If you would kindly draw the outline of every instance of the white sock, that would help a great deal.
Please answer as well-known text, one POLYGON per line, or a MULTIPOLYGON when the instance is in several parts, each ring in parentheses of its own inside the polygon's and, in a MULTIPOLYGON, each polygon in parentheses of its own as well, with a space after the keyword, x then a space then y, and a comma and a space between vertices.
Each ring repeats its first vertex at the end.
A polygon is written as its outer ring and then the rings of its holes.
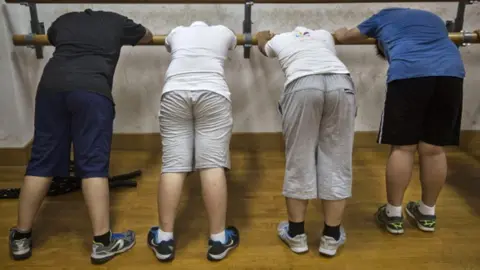
POLYGON ((418 210, 424 215, 435 215, 435 205, 431 207, 428 206, 423 203, 423 201, 420 201, 418 210))
POLYGON ((386 213, 388 217, 401 217, 402 215, 402 206, 394 206, 387 203, 386 209, 386 213))
POLYGON ((225 230, 217 234, 214 234, 210 235, 210 239, 214 241, 219 241, 217 242, 225 243, 226 241, 226 237, 225 230))
POLYGON ((164 241, 168 241, 172 239, 173 239, 173 232, 165 232, 163 231, 159 228, 157 232, 157 241, 161 242, 164 241))

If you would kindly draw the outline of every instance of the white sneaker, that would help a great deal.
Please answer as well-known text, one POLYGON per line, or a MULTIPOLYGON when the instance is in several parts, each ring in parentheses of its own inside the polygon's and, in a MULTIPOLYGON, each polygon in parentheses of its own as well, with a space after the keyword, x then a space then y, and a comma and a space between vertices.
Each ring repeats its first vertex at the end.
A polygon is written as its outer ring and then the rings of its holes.
POLYGON ((340 227, 340 237, 338 241, 331 237, 327 236, 322 236, 320 242, 319 252, 324 255, 329 256, 335 256, 339 247, 343 246, 346 241, 346 235, 345 231, 343 227, 340 227))
POLYGON ((292 238, 288 235, 289 225, 288 221, 284 221, 279 224, 277 229, 280 239, 289 246, 290 249, 295 253, 299 254, 304 253, 308 251, 307 237, 305 233, 300 235, 298 235, 292 238))

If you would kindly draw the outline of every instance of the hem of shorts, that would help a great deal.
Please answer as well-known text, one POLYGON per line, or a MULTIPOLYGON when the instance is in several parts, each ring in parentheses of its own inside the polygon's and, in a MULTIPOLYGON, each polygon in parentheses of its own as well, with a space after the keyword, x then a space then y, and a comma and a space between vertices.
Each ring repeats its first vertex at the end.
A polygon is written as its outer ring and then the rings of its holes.
POLYGON ((419 140, 415 142, 392 142, 391 140, 387 140, 381 139, 383 140, 377 140, 377 143, 381 145, 401 146, 403 146, 418 145, 420 141, 421 140, 419 140))
MULTIPOLYGON (((30 176, 34 177, 38 177, 53 178, 54 176, 50 174, 34 173, 28 172, 28 171, 23 175, 26 177, 30 176)), ((64 176, 66 177, 67 177, 69 176, 64 176)), ((63 177, 63 176, 59 176, 62 177, 63 177)))
POLYGON ((378 139, 377 139, 376 143, 381 145, 400 146, 404 146, 417 145, 421 142, 423 142, 432 145, 442 147, 454 146, 456 147, 460 146, 460 142, 459 141, 453 142, 441 143, 428 141, 419 139, 418 141, 414 142, 392 142, 392 140, 378 139))
POLYGON ((292 199, 303 200, 310 200, 317 199, 317 195, 297 195, 291 194, 293 193, 283 191, 282 194, 284 197, 292 199))
POLYGON ((167 173, 187 173, 195 171, 190 167, 180 167, 178 168, 171 168, 163 169, 162 167, 162 174, 167 173))
POLYGON ((318 196, 318 199, 328 201, 339 201, 348 199, 352 197, 352 194, 344 196, 342 196, 328 197, 330 196, 318 196))
POLYGON ((97 178, 107 178, 109 177, 109 173, 107 171, 106 173, 104 172, 100 173, 97 172, 93 173, 87 173, 82 175, 78 175, 77 177, 82 179, 97 178))
POLYGON ((424 143, 440 147, 455 147, 453 146, 457 147, 461 145, 460 144, 459 142, 452 143, 454 142, 444 143, 430 142, 421 140, 418 142, 424 142, 424 143))
POLYGON ((201 166, 197 166, 196 165, 195 170, 197 170, 212 169, 221 168, 229 170, 231 169, 230 166, 222 165, 203 165, 201 166))

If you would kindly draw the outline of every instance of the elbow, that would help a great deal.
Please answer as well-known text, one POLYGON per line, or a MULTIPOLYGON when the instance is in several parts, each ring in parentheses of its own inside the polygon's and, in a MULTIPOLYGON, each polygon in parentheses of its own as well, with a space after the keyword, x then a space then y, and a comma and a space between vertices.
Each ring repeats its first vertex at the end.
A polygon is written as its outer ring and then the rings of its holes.
POLYGON ((144 36, 141 40, 140 43, 145 44, 151 43, 153 39, 153 35, 149 29, 146 29, 145 35, 144 36))
POLYGON ((153 35, 151 31, 147 29, 146 31, 145 38, 149 41, 147 42, 151 42, 153 39, 153 35))

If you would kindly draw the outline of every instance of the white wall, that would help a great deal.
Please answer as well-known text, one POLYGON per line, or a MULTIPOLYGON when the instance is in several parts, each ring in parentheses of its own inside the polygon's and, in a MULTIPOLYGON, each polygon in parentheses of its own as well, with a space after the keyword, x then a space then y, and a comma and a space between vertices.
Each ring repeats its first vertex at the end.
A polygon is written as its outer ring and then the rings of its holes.
POLYGON ((29 21, 21 20, 24 15, 20 6, 10 6, 0 5, 0 86, 0 148, 10 148, 23 146, 32 138, 33 130, 33 97, 35 89, 36 77, 28 76, 32 71, 40 68, 40 63, 32 63, 29 70, 25 73, 18 71, 26 67, 24 59, 32 57, 30 49, 24 48, 14 48, 11 39, 12 33, 23 32, 28 29, 29 21), (10 18, 16 18, 15 22, 7 19, 10 18))
MULTIPOLYGON (((32 138, 33 122, 33 98, 42 69, 52 52, 52 47, 45 48, 45 60, 36 60, 34 50, 21 47, 11 48, 11 33, 24 34, 29 33, 29 19, 28 8, 14 4, 4 5, 0 22, 0 79, 2 83, 0 95, 0 147, 22 147, 32 138)), ((124 48, 116 72, 113 92, 116 103, 117 115, 115 126, 115 133, 147 133, 158 132, 157 113, 164 74, 169 64, 169 55, 161 46, 124 48)), ((253 47, 251 59, 243 59, 243 49, 239 46, 226 62, 226 75, 232 94, 235 125, 234 132, 280 132, 280 123, 277 111, 277 101, 282 90, 284 76, 276 60, 265 58, 253 47)), ((54 19, 65 12, 82 10, 88 8, 109 10, 121 13, 148 27, 156 34, 164 34, 176 26, 189 24, 194 20, 204 20, 213 24, 223 24, 241 34, 244 9, 242 4, 228 5, 100 5, 87 4, 77 5, 45 4, 38 6, 40 20, 48 27, 54 19)), ((379 10, 392 4, 363 4, 276 5, 256 4, 253 8, 253 31, 270 30, 275 32, 288 31, 299 25, 315 28, 322 28, 332 31, 341 26, 353 27, 379 10)), ((386 63, 377 58, 372 46, 350 46, 338 46, 339 56, 350 69, 358 90, 359 109, 355 127, 359 131, 372 131, 378 128, 384 99, 386 63)), ((480 44, 461 49, 468 74, 465 83, 463 129, 480 129, 480 94, 479 90, 480 76, 480 44)), ((437 13, 445 20, 455 19, 457 3, 416 3, 412 4, 397 4, 397 6, 423 8, 437 13)), ((467 6, 465 29, 469 31, 480 27, 480 5, 467 6)))

